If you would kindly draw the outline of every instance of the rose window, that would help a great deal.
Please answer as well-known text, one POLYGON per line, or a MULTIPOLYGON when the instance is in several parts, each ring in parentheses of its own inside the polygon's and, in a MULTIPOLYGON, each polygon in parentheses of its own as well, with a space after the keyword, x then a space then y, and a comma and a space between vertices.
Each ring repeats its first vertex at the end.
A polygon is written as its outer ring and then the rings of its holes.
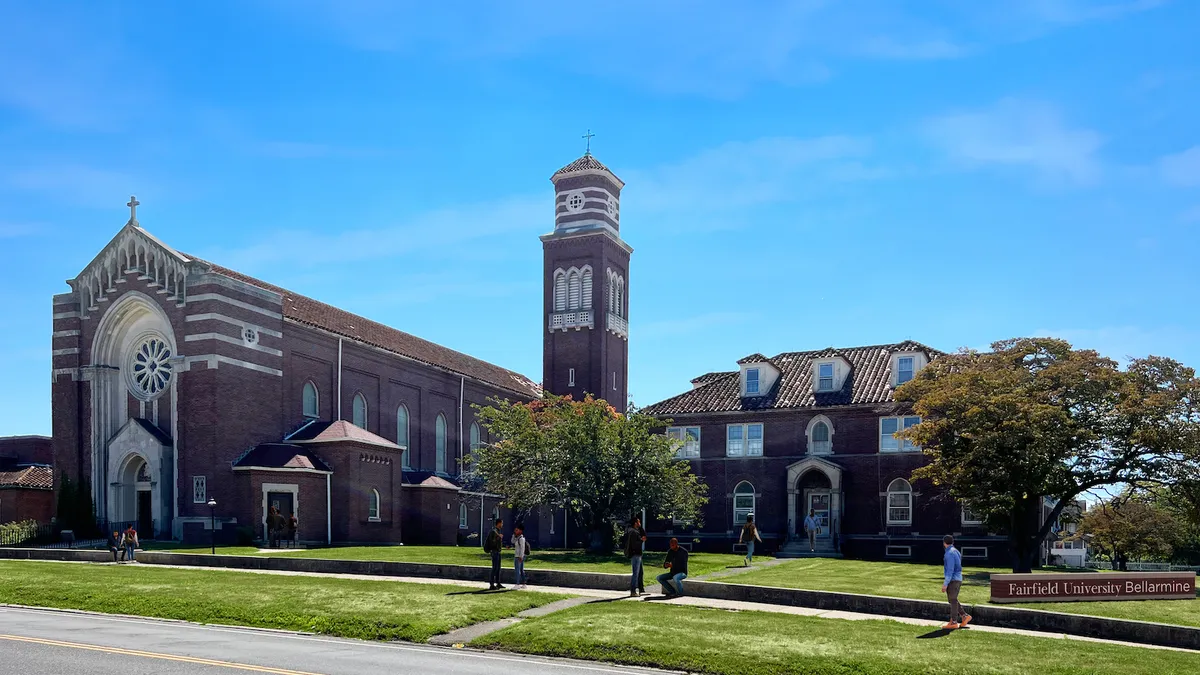
POLYGON ((131 365, 131 380, 139 395, 146 398, 153 398, 164 392, 169 385, 174 367, 168 362, 172 355, 169 345, 160 338, 152 337, 143 341, 134 352, 131 365))

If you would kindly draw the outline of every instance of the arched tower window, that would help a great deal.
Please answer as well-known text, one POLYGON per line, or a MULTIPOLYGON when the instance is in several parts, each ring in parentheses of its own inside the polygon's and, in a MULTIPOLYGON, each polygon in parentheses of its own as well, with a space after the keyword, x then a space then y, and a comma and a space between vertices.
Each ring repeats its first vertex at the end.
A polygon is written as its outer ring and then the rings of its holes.
POLYGON ((616 275, 609 269, 607 276, 608 287, 607 290, 607 312, 615 314, 616 312, 616 275))
POLYGON ((302 410, 303 416, 310 418, 315 418, 319 417, 319 394, 316 386, 312 381, 308 381, 303 385, 302 398, 302 410))
POLYGON ((446 421, 444 416, 439 413, 436 419, 435 428, 435 470, 439 473, 446 473, 446 421))
POLYGON ((584 309, 590 309, 592 306, 592 290, 593 286, 592 279, 592 271, 590 266, 584 268, 582 273, 581 292, 581 307, 584 309))
POLYGON ((898 478, 890 483, 887 490, 887 525, 894 526, 912 525, 913 498, 911 485, 906 480, 898 478))
POLYGON ((626 318, 625 305, 625 283, 623 277, 619 276, 617 278, 616 307, 614 313, 623 318, 626 318))
POLYGON ((579 272, 573 269, 568 274, 567 287, 568 285, 568 310, 574 310, 580 308, 581 282, 579 272))
POLYGON ((744 525, 747 516, 754 514, 755 504, 755 497, 754 488, 752 484, 746 481, 742 481, 735 487, 733 495, 733 514, 735 527, 744 525))
POLYGON ((357 426, 363 429, 367 429, 367 403, 363 394, 360 392, 355 395, 352 404, 352 423, 357 426))
POLYGON ((397 408, 397 444, 405 448, 402 458, 402 468, 410 468, 410 463, 411 449, 409 446, 409 412, 406 406, 402 404, 397 408))
POLYGON ((567 307, 567 283, 566 274, 562 269, 555 271, 554 280, 554 310, 557 312, 565 311, 567 307))

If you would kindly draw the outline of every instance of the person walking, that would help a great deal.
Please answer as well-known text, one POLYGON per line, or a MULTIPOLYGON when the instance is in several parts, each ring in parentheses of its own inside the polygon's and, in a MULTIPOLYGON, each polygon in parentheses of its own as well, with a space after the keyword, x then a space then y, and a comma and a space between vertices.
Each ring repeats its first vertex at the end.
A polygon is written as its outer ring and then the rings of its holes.
POLYGON ((515 525, 512 541, 514 549, 514 555, 515 589, 522 589, 526 588, 525 579, 524 564, 529 551, 527 540, 523 534, 524 530, 523 524, 515 525))
POLYGON ((491 571, 489 581, 489 590, 495 590, 504 588, 500 583, 501 550, 503 545, 502 530, 503 523, 502 519, 498 518, 494 520, 494 527, 487 537, 484 546, 484 551, 490 553, 491 559, 491 571))
POLYGON ((815 538, 820 532, 819 524, 815 516, 815 510, 810 509, 809 513, 804 522, 804 528, 808 537, 810 548, 810 552, 815 552, 815 538))
POLYGON ((625 554, 629 558, 631 566, 630 597, 636 597, 644 592, 643 566, 644 543, 647 539, 639 517, 634 516, 625 533, 625 554))
POLYGON ((286 530, 287 532, 287 539, 289 540, 289 544, 292 548, 296 548, 297 544, 298 520, 295 514, 293 514, 289 517, 286 530))
POLYGON ((748 514, 739 537, 739 544, 744 543, 747 548, 747 553, 745 557, 745 566, 751 566, 756 542, 761 543, 761 539, 754 521, 754 514, 748 514))
POLYGON ((107 540, 107 545, 113 557, 114 564, 118 562, 118 557, 120 545, 120 534, 116 531, 112 531, 107 540))
POLYGON ((944 535, 943 542, 945 551, 944 558, 944 582, 941 590, 947 595, 950 608, 951 619, 942 629, 952 630, 964 627, 972 620, 971 616, 964 611, 958 599, 963 579, 962 570, 961 554, 954 546, 954 539, 952 535, 944 535))
POLYGON ((664 566, 668 571, 662 574, 658 575, 657 579, 664 591, 664 595, 668 598, 682 596, 683 592, 682 580, 687 578, 688 564, 688 550, 679 547, 677 538, 671 538, 664 566), (672 587, 671 581, 675 581, 672 587))
POLYGON ((131 524, 123 534, 123 540, 127 561, 132 562, 136 562, 135 551, 139 544, 136 531, 131 524))

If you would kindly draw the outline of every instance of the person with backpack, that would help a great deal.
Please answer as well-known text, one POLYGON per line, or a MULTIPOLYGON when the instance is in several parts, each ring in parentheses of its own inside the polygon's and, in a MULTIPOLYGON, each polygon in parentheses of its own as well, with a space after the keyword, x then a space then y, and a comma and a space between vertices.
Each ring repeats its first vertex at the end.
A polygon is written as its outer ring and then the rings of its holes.
POLYGON ((135 550, 139 544, 136 531, 131 524, 123 535, 123 541, 125 549, 125 554, 129 562, 136 562, 135 555, 135 550))
POLYGON ((502 530, 503 523, 502 519, 496 518, 493 530, 489 533, 484 543, 484 551, 491 554, 491 572, 489 580, 489 590, 496 590, 505 588, 500 584, 501 554, 501 550, 503 545, 502 530))
POLYGON ((748 549, 745 558, 745 566, 751 566, 756 542, 762 543, 754 520, 753 514, 748 514, 739 538, 739 543, 744 543, 748 549))
POLYGON ((643 571, 643 563, 644 543, 647 538, 639 517, 634 516, 625 533, 625 553, 631 563, 630 597, 635 597, 644 592, 643 571))
POLYGON ((515 589, 524 589, 526 586, 525 579, 524 564, 527 556, 530 550, 529 545, 524 535, 524 529, 523 524, 518 523, 514 528, 514 532, 512 542, 514 549, 514 555, 515 589))

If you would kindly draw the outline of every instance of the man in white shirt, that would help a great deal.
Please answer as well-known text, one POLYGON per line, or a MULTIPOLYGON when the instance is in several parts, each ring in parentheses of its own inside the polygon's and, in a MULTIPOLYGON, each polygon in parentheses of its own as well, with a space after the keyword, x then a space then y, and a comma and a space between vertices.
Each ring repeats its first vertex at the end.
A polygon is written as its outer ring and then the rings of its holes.
POLYGON ((515 589, 525 588, 525 584, 524 565, 527 552, 526 540, 523 533, 523 525, 519 524, 515 526, 512 541, 514 549, 514 553, 515 589))
POLYGON ((815 517, 815 510, 811 509, 804 522, 804 528, 808 537, 810 545, 810 552, 815 551, 815 538, 819 531, 819 524, 815 517))

